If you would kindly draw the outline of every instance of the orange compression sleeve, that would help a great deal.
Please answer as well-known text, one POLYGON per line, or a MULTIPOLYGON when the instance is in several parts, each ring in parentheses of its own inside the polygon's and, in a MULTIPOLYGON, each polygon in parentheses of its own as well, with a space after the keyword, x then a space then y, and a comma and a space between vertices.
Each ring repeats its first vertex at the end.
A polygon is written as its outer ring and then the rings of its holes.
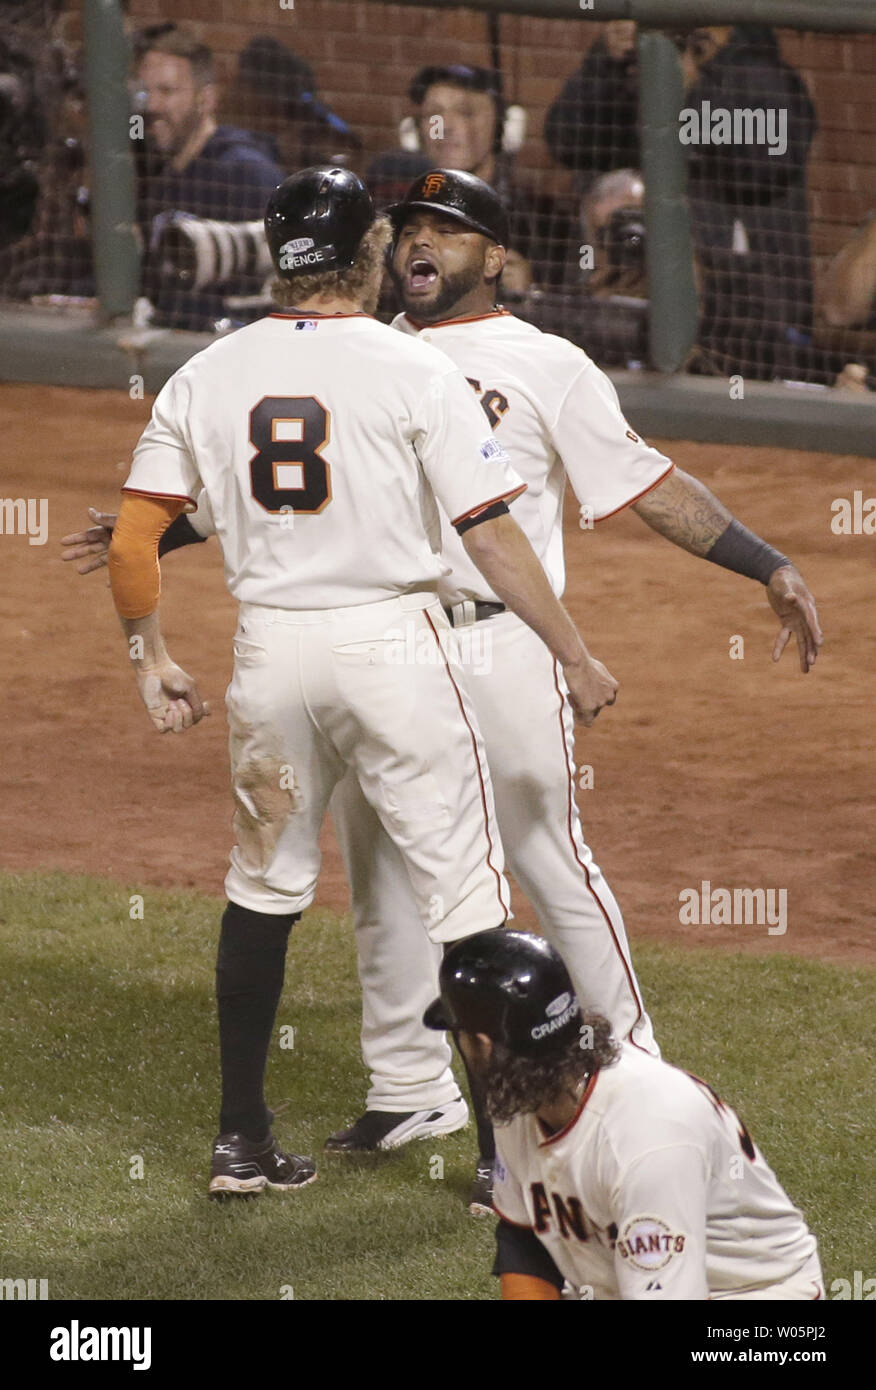
POLYGON ((144 618, 157 608, 160 591, 160 570, 158 558, 158 544, 164 532, 186 507, 186 501, 181 499, 133 494, 124 494, 108 555, 109 578, 115 605, 120 616, 129 619, 144 618))

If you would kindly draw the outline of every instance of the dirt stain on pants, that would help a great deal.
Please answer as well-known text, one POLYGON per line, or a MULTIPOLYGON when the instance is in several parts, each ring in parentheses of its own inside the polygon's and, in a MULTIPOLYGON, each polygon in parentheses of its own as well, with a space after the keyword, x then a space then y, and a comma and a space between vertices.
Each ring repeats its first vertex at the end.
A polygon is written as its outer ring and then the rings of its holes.
POLYGON ((264 871, 273 858, 279 838, 290 814, 301 808, 301 801, 292 766, 278 758, 267 756, 251 756, 235 768, 232 790, 235 804, 233 824, 241 856, 248 870, 264 871))

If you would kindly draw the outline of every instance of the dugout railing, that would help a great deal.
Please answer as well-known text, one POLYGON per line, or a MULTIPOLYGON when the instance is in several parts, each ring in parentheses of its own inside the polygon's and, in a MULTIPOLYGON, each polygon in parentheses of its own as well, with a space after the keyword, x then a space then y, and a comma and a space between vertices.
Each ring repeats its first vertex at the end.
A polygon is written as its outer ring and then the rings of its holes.
MULTIPOLYGON (((405 46, 393 48, 392 18, 419 9, 422 51, 446 62, 480 63, 504 74, 506 106, 532 94, 544 105, 518 159, 541 229, 541 254, 530 253, 532 282, 510 306, 541 326, 573 337, 607 365, 627 411, 646 434, 875 455, 876 332, 837 331, 818 321, 819 281, 842 239, 876 203, 876 170, 865 155, 876 129, 876 62, 857 70, 861 36, 876 34, 876 7, 856 0, 545 0, 469 0, 468 5, 401 0, 402 10, 375 0, 337 4, 339 30, 355 11, 375 17, 364 27, 373 61, 380 62, 381 34, 386 42, 386 71, 399 72, 405 46), (680 115, 693 81, 678 31, 739 24, 766 25, 801 39, 791 55, 819 54, 812 101, 822 151, 805 191, 813 218, 811 308, 798 312, 801 279, 784 273, 792 251, 758 259, 747 246, 749 214, 736 219, 744 247, 729 258, 703 244, 703 198, 690 195, 690 152, 680 139, 680 115), (637 251, 644 257, 640 282, 628 264, 603 286, 587 262, 586 219, 568 211, 585 205, 596 171, 550 165, 538 126, 548 124, 550 92, 570 79, 571 52, 564 71, 549 72, 573 26, 597 26, 582 32, 586 43, 618 19, 636 23, 634 60, 643 227, 637 251), (846 364, 861 363, 869 393, 833 389, 846 364), (852 36, 829 52, 818 36, 852 36), (543 206, 566 209, 566 222, 544 214, 543 206)), ((89 180, 89 226, 94 288, 93 296, 34 295, 30 303, 4 301, 0 275, 0 379, 125 388, 135 372, 152 391, 210 336, 146 323, 131 317, 141 290, 142 229, 138 228, 137 179, 131 135, 130 30, 154 17, 153 6, 129 0, 126 20, 116 0, 84 0, 82 16, 89 180)), ((195 18, 199 38, 237 44, 232 25, 211 21, 208 8, 164 4, 167 19, 195 18)), ((366 137, 361 169, 387 132, 361 92, 351 90, 346 104, 359 112, 366 137)), ((744 149, 739 152, 739 203, 751 206, 760 192, 745 182, 756 163, 744 149)), ((636 249, 635 209, 627 209, 625 255, 636 249)), ((611 126, 612 111, 593 106, 592 129, 611 126)), ((333 0, 320 0, 320 15, 332 19, 333 0)), ((251 5, 231 11, 252 26, 251 5)), ((761 133, 748 120, 740 141, 761 133)), ((620 128, 617 159, 623 161, 625 132, 620 128)), ((398 81, 386 107, 398 109, 398 81)), ((345 92, 339 89, 333 100, 343 113, 345 92)))

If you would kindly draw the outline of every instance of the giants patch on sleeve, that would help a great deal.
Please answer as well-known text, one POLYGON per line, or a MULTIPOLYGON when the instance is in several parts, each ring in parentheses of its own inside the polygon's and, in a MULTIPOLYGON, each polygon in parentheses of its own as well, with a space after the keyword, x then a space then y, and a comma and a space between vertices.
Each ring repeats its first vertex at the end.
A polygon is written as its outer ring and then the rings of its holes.
POLYGON ((626 1222, 616 1243, 616 1251, 634 1267, 647 1272, 665 1267, 674 1256, 683 1252, 687 1236, 672 1231, 669 1225, 658 1218, 640 1215, 626 1222))

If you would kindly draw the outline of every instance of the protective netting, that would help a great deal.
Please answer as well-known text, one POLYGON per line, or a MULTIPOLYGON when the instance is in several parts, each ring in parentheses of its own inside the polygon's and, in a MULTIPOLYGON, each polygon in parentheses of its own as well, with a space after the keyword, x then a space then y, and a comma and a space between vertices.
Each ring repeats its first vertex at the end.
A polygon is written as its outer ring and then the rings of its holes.
MULTIPOLYGON (((470 168, 498 188, 510 209, 511 251, 501 298, 519 314, 576 340, 604 366, 647 365, 648 296, 635 25, 628 21, 558 20, 334 0, 232 0, 162 0, 128 0, 125 19, 132 37, 131 124, 143 258, 141 315, 161 325, 212 331, 244 323, 267 309, 270 271, 259 224, 268 191, 286 174, 311 162, 343 161, 365 176, 380 205, 398 197, 417 174, 437 165, 470 168)), ((689 371, 830 383, 853 362, 852 379, 876 372, 876 220, 876 161, 874 157, 876 36, 804 33, 750 24, 674 33, 686 82, 678 134, 686 159, 701 321, 689 371)), ((8 301, 89 302, 95 292, 90 249, 89 176, 78 8, 61 0, 21 0, 0 7, 0 297, 8 301)), ((388 285, 381 312, 396 307, 388 285)))
POLYGON ((81 49, 77 19, 52 0, 22 0, 0 6, 0 294, 7 299, 28 300, 57 293, 69 300, 94 295, 90 238, 85 95, 81 72, 81 49))

